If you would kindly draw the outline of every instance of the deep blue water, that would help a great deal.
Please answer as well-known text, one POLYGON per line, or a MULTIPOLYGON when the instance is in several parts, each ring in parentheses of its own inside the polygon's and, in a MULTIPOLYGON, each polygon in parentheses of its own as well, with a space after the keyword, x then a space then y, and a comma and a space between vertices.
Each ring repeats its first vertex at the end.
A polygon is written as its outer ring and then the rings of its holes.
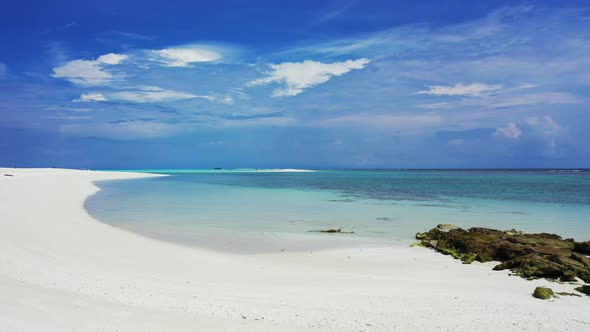
POLYGON ((336 191, 349 197, 396 201, 400 200, 419 201, 447 201, 453 198, 473 198, 546 203, 590 205, 590 172, 580 171, 454 171, 333 171, 269 173, 245 172, 220 172, 174 173, 173 177, 160 180, 261 188, 273 188, 311 190, 327 190, 336 191))

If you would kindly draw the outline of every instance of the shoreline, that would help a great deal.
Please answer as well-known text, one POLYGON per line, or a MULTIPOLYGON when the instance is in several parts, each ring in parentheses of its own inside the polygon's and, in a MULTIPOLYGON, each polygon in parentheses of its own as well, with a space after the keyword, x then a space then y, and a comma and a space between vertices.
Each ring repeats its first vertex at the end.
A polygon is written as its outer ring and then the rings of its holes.
POLYGON ((545 302, 534 299, 530 294, 536 286, 549 286, 558 291, 570 291, 569 286, 539 280, 529 281, 491 270, 486 264, 464 265, 450 258, 425 249, 396 246, 332 249, 315 252, 286 252, 243 255, 216 252, 150 239, 100 222, 92 218, 83 208, 83 201, 98 190, 92 181, 152 176, 139 173, 83 171, 56 169, 0 169, 0 263, 0 287, 6 295, 0 302, 0 325, 12 331, 124 330, 129 331, 190 330, 356 330, 512 330, 581 330, 590 328, 589 299, 563 297, 545 302), (3 173, 12 173, 14 177, 4 177, 3 173))

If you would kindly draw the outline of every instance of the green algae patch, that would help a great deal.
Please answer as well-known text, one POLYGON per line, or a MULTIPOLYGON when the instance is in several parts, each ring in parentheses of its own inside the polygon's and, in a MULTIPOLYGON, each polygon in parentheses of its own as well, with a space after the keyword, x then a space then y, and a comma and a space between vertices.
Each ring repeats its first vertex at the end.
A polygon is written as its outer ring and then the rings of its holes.
POLYGON ((581 297, 580 295, 574 293, 564 292, 557 292, 557 294, 562 296, 566 296, 581 297))
POLYGON ((545 300, 549 299, 555 296, 555 294, 551 288, 543 287, 536 287, 533 293, 533 297, 540 299, 545 300))
POLYGON ((327 233, 346 234, 353 234, 356 232, 352 231, 344 231, 340 228, 336 229, 324 229, 308 231, 311 232, 327 233))

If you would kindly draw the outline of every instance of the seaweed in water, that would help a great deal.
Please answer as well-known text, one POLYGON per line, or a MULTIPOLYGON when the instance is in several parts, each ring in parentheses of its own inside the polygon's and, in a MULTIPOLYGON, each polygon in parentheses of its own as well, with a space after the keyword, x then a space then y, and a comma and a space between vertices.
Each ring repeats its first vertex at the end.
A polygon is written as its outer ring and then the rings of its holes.
POLYGON ((312 232, 329 233, 348 234, 353 234, 356 232, 352 231, 342 231, 341 227, 337 229, 328 229, 312 230, 308 232, 312 232))

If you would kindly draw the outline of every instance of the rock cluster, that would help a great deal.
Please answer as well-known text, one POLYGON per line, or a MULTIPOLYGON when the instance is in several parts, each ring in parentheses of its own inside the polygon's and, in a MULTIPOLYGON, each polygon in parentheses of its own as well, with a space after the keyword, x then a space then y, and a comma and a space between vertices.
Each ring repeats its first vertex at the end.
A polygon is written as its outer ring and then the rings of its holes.
POLYGON ((420 240, 420 244, 460 260, 467 264, 476 260, 480 262, 497 261, 502 262, 495 266, 493 270, 502 270, 509 269, 523 278, 543 278, 558 279, 562 281, 576 281, 576 277, 590 284, 590 252, 590 241, 582 242, 576 242, 572 239, 563 239, 557 235, 544 233, 534 234, 526 234, 515 230, 503 231, 485 228, 471 228, 467 230, 459 228, 444 227, 438 227, 424 233, 416 233, 416 239, 420 240))

